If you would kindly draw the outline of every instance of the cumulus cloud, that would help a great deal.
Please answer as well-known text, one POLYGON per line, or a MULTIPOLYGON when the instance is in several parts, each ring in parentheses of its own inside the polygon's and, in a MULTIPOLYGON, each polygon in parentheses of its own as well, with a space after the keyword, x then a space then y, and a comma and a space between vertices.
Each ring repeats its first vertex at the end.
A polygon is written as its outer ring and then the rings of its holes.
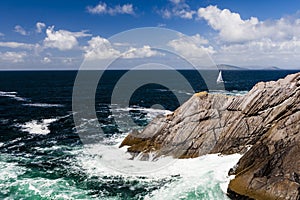
POLYGON ((115 43, 112 45, 109 40, 106 39, 99 36, 95 36, 97 37, 93 37, 89 42, 88 40, 88 46, 84 47, 84 57, 89 60, 97 60, 112 59, 120 57, 127 59, 146 58, 156 56, 163 56, 163 54, 157 51, 150 49, 152 48, 148 45, 143 45, 145 46, 139 48, 135 47, 129 47, 127 51, 125 50, 124 52, 120 51, 117 47, 121 47, 128 46, 131 44, 125 43, 115 43))
POLYGON ((218 39, 216 44, 218 44, 215 49, 217 52, 213 56, 218 63, 228 63, 245 66, 256 65, 278 65, 282 67, 299 67, 300 58, 298 58, 300 51, 300 19, 294 16, 286 16, 279 19, 275 19, 262 21, 255 17, 251 17, 243 20, 239 13, 235 13, 227 9, 222 10, 215 6, 208 6, 207 8, 198 8, 198 17, 207 21, 208 25, 218 34, 218 39))
POLYGON ((260 54, 262 53, 266 55, 267 54, 275 56, 280 55, 284 56, 287 54, 295 54, 299 55, 300 53, 300 40, 296 38, 293 39, 288 41, 273 41, 270 39, 266 38, 261 40, 248 42, 243 44, 237 44, 225 45, 221 47, 221 53, 234 54, 234 55, 249 54, 260 54))
POLYGON ((45 57, 40 61, 45 64, 52 62, 50 61, 52 61, 49 57, 45 57))
POLYGON ((4 53, 0 52, 0 60, 13 63, 17 63, 24 62, 24 58, 28 55, 27 54, 26 52, 11 52, 9 51, 4 53))
POLYGON ((24 28, 19 25, 17 25, 14 27, 14 31, 22 35, 28 35, 28 34, 25 30, 24 28))
POLYGON ((167 8, 163 9, 160 11, 159 12, 163 17, 168 19, 175 16, 175 17, 179 17, 185 19, 193 19, 193 17, 196 13, 196 11, 192 10, 191 9, 189 5, 185 3, 185 0, 169 0, 171 4, 172 5, 167 8))
POLYGON ((77 46, 78 44, 77 38, 91 36, 91 35, 86 33, 86 31, 75 32, 71 32, 66 30, 60 30, 56 31, 54 30, 54 26, 50 26, 52 27, 48 27, 46 31, 47 36, 44 40, 44 46, 50 48, 56 48, 62 51, 66 50, 70 50, 77 46))
POLYGON ((121 52, 113 48, 110 42, 106 39, 99 36, 97 36, 92 38, 88 42, 88 46, 84 47, 85 52, 84 57, 89 60, 106 59, 114 58, 119 56, 121 52))
POLYGON ((67 65, 73 64, 74 60, 75 59, 68 57, 66 57, 62 59, 62 62, 67 65))
POLYGON ((300 54, 300 38, 294 38, 290 40, 282 41, 275 41, 269 38, 263 38, 263 39, 251 41, 243 43, 231 44, 227 44, 220 47, 219 52, 215 56, 216 61, 220 63, 221 62, 233 63, 237 65, 247 66, 256 65, 278 65, 282 67, 299 67, 298 63, 300 62, 299 54, 300 54))
POLYGON ((215 30, 219 32, 219 35, 222 40, 229 42, 243 42, 260 39, 266 38, 270 38, 276 40, 280 40, 289 39, 295 36, 300 34, 300 20, 298 19, 290 20, 292 19, 282 18, 278 20, 260 21, 257 17, 252 17, 248 19, 243 20, 240 15, 240 14, 232 12, 227 9, 220 10, 217 6, 208 6, 207 8, 198 8, 198 17, 206 20, 209 25, 215 30))
POLYGON ((172 47, 177 53, 183 56, 191 59, 195 59, 200 58, 207 55, 207 53, 213 54, 215 51, 213 47, 208 45, 209 42, 198 34, 197 34, 193 36, 189 36, 179 35, 179 38, 171 41, 168 44, 168 46, 172 47))
POLYGON ((16 48, 31 49, 32 49, 37 45, 25 43, 13 42, 0 42, 0 47, 16 48))
POLYGON ((92 14, 107 14, 111 15, 124 14, 134 15, 135 14, 134 9, 132 4, 116 5, 115 7, 111 7, 107 6, 107 4, 103 2, 99 2, 99 4, 94 7, 90 6, 87 7, 87 11, 92 14))
POLYGON ((44 28, 46 27, 45 23, 39 22, 37 22, 36 25, 36 31, 37 33, 41 33, 44 28))
POLYGON ((163 54, 157 51, 150 49, 152 48, 148 45, 144 45, 142 48, 138 48, 130 47, 130 49, 124 53, 123 53, 122 57, 127 59, 138 58, 146 58, 156 56, 163 56, 163 54))

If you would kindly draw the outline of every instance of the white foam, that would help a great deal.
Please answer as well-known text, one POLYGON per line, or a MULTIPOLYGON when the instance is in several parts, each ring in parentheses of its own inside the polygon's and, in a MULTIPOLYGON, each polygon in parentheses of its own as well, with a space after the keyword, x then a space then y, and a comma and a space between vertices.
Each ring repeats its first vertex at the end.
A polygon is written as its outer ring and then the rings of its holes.
POLYGON ((159 115, 163 115, 165 116, 174 112, 171 111, 162 109, 146 108, 141 108, 143 109, 138 109, 141 110, 147 113, 146 117, 148 120, 152 120, 153 119, 159 115))
POLYGON ((34 120, 27 122, 24 124, 18 125, 21 127, 22 131, 29 132, 31 134, 38 134, 45 135, 49 133, 50 133, 50 131, 48 127, 51 123, 59 119, 55 118, 53 119, 44 119, 40 121, 36 120, 34 120))
POLYGON ((224 90, 210 90, 209 93, 214 94, 223 94, 231 96, 242 96, 247 94, 249 92, 247 91, 242 91, 234 90, 230 91, 224 90))
POLYGON ((8 97, 14 99, 18 101, 27 101, 27 99, 22 97, 17 96, 17 92, 8 92, 0 91, 0 96, 4 97, 8 97))
POLYGON ((189 96, 190 96, 194 95, 192 93, 181 90, 179 90, 175 92, 178 92, 180 94, 185 94, 189 96))
POLYGON ((151 194, 147 195, 145 199, 158 200, 162 199, 166 200, 181 199, 187 199, 189 194, 193 194, 196 198, 207 199, 226 199, 226 193, 227 187, 231 177, 227 175, 230 168, 234 166, 238 161, 241 155, 237 154, 226 156, 220 156, 216 154, 210 154, 212 155, 207 155, 197 158, 187 160, 183 159, 179 160, 171 166, 165 169, 161 172, 157 173, 158 177, 168 173, 173 175, 178 174, 180 178, 176 181, 169 184, 167 186, 160 189, 152 192, 151 194))
POLYGON ((20 137, 18 138, 17 138, 13 140, 10 141, 10 143, 13 143, 21 141, 23 139, 20 137))
POLYGON ((196 196, 200 196, 205 193, 206 197, 205 199, 226 199, 226 191, 230 178, 232 178, 227 175, 230 168, 234 166, 242 155, 237 154, 226 156, 220 156, 216 154, 207 155, 192 159, 175 159, 168 157, 162 158, 153 162, 147 161, 143 161, 136 159, 130 160, 130 155, 126 153, 124 149, 118 149, 116 146, 93 145, 84 149, 82 152, 78 153, 77 160, 77 164, 83 168, 86 173, 91 176, 121 176, 128 180, 138 180, 144 182, 150 182, 160 180, 173 179, 173 181, 167 183, 161 188, 152 192, 145 197, 145 199, 160 200, 187 199, 187 195, 192 193, 196 196))
POLYGON ((117 105, 111 105, 110 109, 112 113, 108 118, 114 118, 114 119, 118 126, 118 129, 122 132, 128 132, 134 129, 140 129, 144 127, 139 124, 134 122, 133 117, 137 117, 137 120, 150 121, 159 115, 166 115, 172 113, 172 112, 168 110, 152 108, 134 107, 120 107, 117 105), (139 112, 143 115, 136 114, 138 115, 134 116, 129 112, 132 111, 141 111, 139 112))
POLYGON ((25 199, 30 198, 34 195, 40 196, 43 199, 67 199, 88 198, 89 196, 88 191, 83 189, 78 188, 71 182, 63 178, 53 179, 49 179, 41 177, 26 178, 18 177, 23 174, 28 170, 24 167, 20 167, 15 163, 10 163, 0 162, 0 171, 1 169, 0 178, 0 185, 2 194, 7 194, 11 193, 11 188, 14 188, 14 195, 6 199, 18 199, 23 198, 25 199))
POLYGON ((60 104, 55 104, 41 103, 26 103, 28 104, 23 104, 24 106, 39 107, 46 107, 44 108, 51 107, 64 107, 64 105, 60 104))
POLYGON ((155 89, 156 91, 165 92, 169 92, 171 90, 167 89, 155 89))
MULTIPOLYGON (((0 172, 1 170, 0 177, 0 181, 2 181, 8 179, 15 179, 20 175, 24 173, 26 173, 25 172, 24 168, 18 166, 17 163, 10 162, 6 162, 0 161, 0 172)), ((1 187, 1 183, 0 185, 1 187)))
POLYGON ((157 162, 149 162, 141 161, 136 159, 131 161, 131 155, 125 152, 125 148, 120 149, 117 145, 113 146, 96 144, 98 145, 84 146, 86 147, 83 152, 81 152, 79 158, 78 156, 78 161, 81 165, 89 174, 94 175, 92 174, 101 176, 103 173, 109 175, 123 175, 127 176, 136 175, 141 175, 148 174, 154 172, 159 169, 163 166, 165 166, 174 161, 174 160, 168 157, 168 158, 159 159, 157 162))
POLYGON ((163 115, 165 116, 172 113, 172 111, 163 109, 150 108, 136 107, 117 108, 112 107, 113 111, 116 112, 124 112, 128 113, 130 111, 141 111, 146 113, 147 114, 146 116, 149 120, 153 119, 159 115, 163 115))

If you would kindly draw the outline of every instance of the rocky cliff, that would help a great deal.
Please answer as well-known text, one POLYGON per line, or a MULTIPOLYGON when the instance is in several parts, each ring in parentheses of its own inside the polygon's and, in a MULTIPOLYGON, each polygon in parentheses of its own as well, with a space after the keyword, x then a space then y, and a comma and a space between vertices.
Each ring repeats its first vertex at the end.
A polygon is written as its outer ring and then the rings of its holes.
POLYGON ((232 199, 300 199, 300 100, 300 72, 286 77, 275 82, 259 83, 255 85, 249 93, 243 96, 231 96, 211 94, 204 92, 197 93, 170 115, 157 117, 142 132, 134 131, 125 138, 120 146, 129 146, 128 151, 134 155, 141 154, 146 158, 149 152, 155 152, 157 156, 168 155, 177 158, 191 158, 210 153, 230 154, 235 153, 244 153, 237 166, 229 172, 236 175, 229 185, 228 194, 232 199))

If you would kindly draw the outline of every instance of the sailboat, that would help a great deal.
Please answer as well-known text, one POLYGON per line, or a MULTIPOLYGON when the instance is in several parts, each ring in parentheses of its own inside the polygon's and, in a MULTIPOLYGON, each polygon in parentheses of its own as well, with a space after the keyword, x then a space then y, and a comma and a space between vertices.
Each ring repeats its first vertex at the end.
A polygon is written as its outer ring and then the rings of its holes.
POLYGON ((220 83, 224 83, 222 76, 222 71, 219 71, 219 74, 216 82, 219 84, 220 83))

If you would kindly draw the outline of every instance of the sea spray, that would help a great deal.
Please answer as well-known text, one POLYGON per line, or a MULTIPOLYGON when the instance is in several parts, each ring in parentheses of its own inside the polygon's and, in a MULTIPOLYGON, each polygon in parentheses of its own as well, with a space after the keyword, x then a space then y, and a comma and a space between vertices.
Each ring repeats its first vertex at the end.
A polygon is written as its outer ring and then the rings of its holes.
POLYGON ((160 159, 157 161, 143 161, 136 159, 130 161, 130 155, 123 151, 119 150, 114 147, 104 147, 101 145, 93 145, 89 150, 85 149, 77 158, 77 162, 90 177, 100 177, 104 176, 113 177, 121 177, 125 180, 132 181, 137 181, 146 188, 154 186, 152 184, 161 180, 170 180, 166 181, 156 189, 149 192, 142 198, 146 199, 157 200, 163 199, 165 200, 182 199, 227 199, 226 192, 230 178, 228 174, 229 169, 235 165, 241 156, 240 154, 227 155, 225 156, 214 154, 207 155, 191 159, 173 159, 169 157, 160 159), (163 159, 167 159, 167 165, 163 166, 158 166, 166 163, 163 159), (141 171, 140 170, 147 169, 155 169, 157 170, 141 171))

